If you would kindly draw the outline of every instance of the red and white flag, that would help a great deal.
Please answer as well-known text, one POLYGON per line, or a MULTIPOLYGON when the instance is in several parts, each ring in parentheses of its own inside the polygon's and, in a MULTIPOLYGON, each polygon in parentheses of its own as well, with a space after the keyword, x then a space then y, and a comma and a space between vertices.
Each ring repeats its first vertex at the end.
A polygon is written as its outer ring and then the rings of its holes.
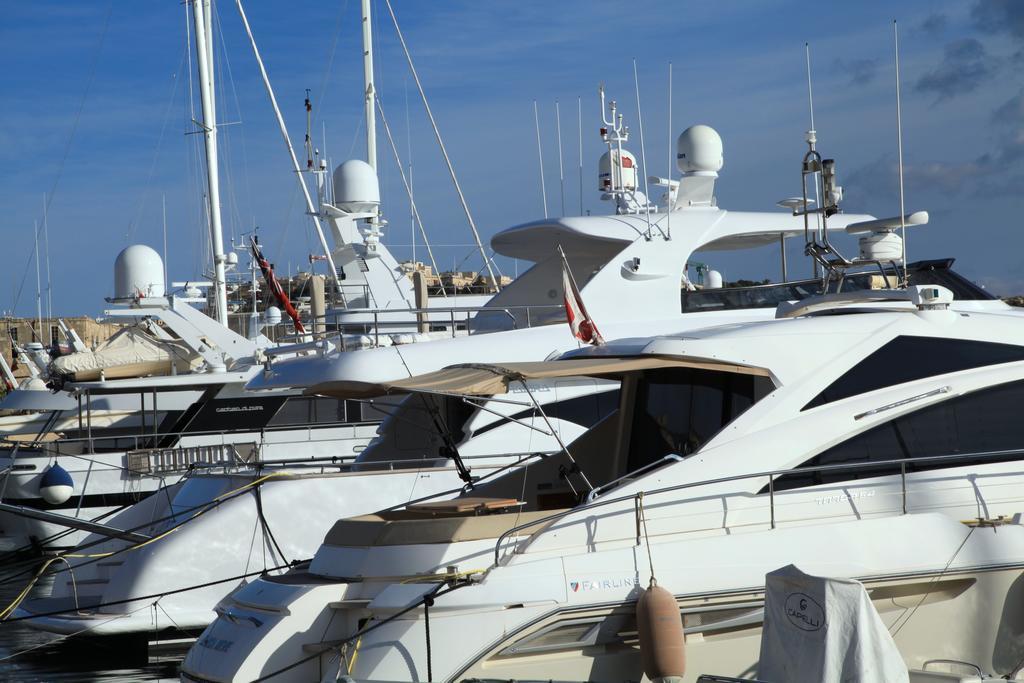
POLYGON ((562 259, 563 281, 563 295, 567 321, 574 337, 584 342, 595 345, 603 345, 605 342, 592 318, 588 314, 579 290, 569 268, 564 253, 559 249, 562 259))

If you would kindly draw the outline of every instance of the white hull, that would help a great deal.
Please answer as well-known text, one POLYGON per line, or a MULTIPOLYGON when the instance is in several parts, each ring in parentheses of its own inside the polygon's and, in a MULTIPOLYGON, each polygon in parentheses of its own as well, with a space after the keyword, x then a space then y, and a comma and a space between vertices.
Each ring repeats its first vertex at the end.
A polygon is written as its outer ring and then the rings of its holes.
MULTIPOLYGON (((455 494, 463 483, 452 466, 420 469, 391 470, 379 467, 371 471, 326 473, 267 468, 253 474, 208 474, 187 479, 170 499, 160 494, 110 520, 111 525, 134 528, 147 518, 162 518, 176 511, 183 516, 142 532, 158 536, 180 521, 192 518, 154 543, 98 561, 92 556, 125 549, 125 543, 110 540, 89 548, 73 562, 79 605, 114 602, 142 595, 150 598, 93 610, 31 620, 30 626, 64 635, 87 629, 96 636, 155 631, 172 627, 183 630, 203 630, 215 617, 214 607, 225 594, 255 578, 261 571, 309 559, 336 520, 448 491, 455 494), (223 502, 197 515, 206 504, 221 497, 223 502), (159 598, 159 609, 152 609, 155 594, 170 593, 159 598), (262 520, 257 509, 256 481, 258 488, 262 520), (213 582, 209 587, 173 592, 213 582)), ((61 609, 75 600, 76 585, 65 575, 60 575, 49 598, 34 600, 19 612, 23 615, 61 609)), ((494 465, 480 464, 473 471, 485 475, 494 465)))
MULTIPOLYGON (((0 469, 15 466, 0 482, 0 498, 3 502, 41 508, 83 520, 99 520, 116 526, 109 515, 124 506, 136 503, 163 486, 175 483, 188 471, 184 468, 148 473, 129 471, 129 452, 124 451, 55 457, 36 451, 23 451, 13 459, 0 459, 0 469), (56 460, 71 476, 75 486, 72 496, 61 506, 46 506, 39 495, 39 483, 45 470, 56 460)), ((376 434, 377 424, 356 424, 327 428, 274 431, 230 434, 230 441, 218 434, 182 438, 175 450, 180 450, 192 458, 202 459, 234 444, 242 451, 255 443, 259 459, 271 461, 337 457, 349 459, 356 457, 376 434), (205 452, 202 447, 214 447, 205 452)), ((0 535, 11 548, 40 543, 48 550, 74 547, 85 539, 87 533, 80 531, 66 532, 67 528, 60 525, 0 511, 0 535), (59 534, 59 538, 49 542, 50 537, 59 534)))

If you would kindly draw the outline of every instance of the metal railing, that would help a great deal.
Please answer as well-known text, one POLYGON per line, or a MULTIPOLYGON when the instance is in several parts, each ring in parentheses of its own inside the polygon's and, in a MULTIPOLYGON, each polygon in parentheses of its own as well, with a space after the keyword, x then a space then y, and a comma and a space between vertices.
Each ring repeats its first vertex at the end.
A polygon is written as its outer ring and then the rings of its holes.
MULTIPOLYGON (((339 338, 338 347, 346 351, 344 334, 358 334, 372 337, 375 345, 379 345, 381 334, 386 334, 390 331, 415 329, 421 325, 432 326, 444 325, 454 338, 461 329, 471 335, 474 331, 472 322, 476 314, 493 314, 506 317, 511 323, 510 329, 520 329, 520 318, 524 318, 524 328, 553 323, 550 314, 564 309, 564 304, 523 305, 503 306, 441 306, 421 308, 362 308, 332 311, 310 319, 307 334, 281 334, 276 337, 282 342, 308 343, 339 338), (366 323, 345 321, 346 317, 367 316, 366 323), (401 320, 388 319, 397 316, 409 316, 401 320)), ((279 355, 289 349, 277 349, 267 355, 279 355)))
MULTIPOLYGON (((780 476, 821 472, 855 471, 898 467, 901 485, 901 514, 907 514, 907 498, 906 477, 909 465, 955 463, 959 461, 972 461, 991 458, 995 462, 1008 456, 1024 456, 1024 449, 906 458, 778 470, 763 471, 704 480, 637 492, 631 495, 603 500, 597 499, 506 530, 496 539, 494 552, 495 564, 499 563, 502 544, 509 537, 521 531, 548 524, 571 515, 618 503, 633 501, 635 510, 645 497, 684 490, 752 479, 768 478, 769 514, 770 529, 776 529, 775 498, 775 482, 780 476)), ((673 505, 693 502, 695 498, 685 498, 672 501, 667 505, 673 505)), ((888 474, 880 474, 876 476, 892 476, 888 474)), ((746 493, 738 490, 730 493, 746 493)), ((640 534, 638 525, 638 542, 640 534)))
POLYGON ((343 427, 365 427, 377 425, 378 421, 361 420, 357 422, 337 421, 243 428, 227 431, 219 430, 154 432, 134 434, 123 434, 104 436, 85 436, 48 441, 11 441, 5 438, 0 439, 0 447, 16 448, 20 451, 32 449, 57 456, 64 455, 77 455, 94 452, 97 443, 111 444, 111 448, 103 452, 141 450, 140 442, 154 443, 166 439, 199 438, 219 435, 220 439, 205 446, 230 445, 236 442, 238 435, 259 434, 262 442, 268 434, 292 431, 297 432, 306 431, 306 439, 297 439, 293 441, 273 441, 268 445, 275 445, 291 443, 304 443, 312 441, 313 431, 343 427), (77 451, 63 450, 60 447, 73 445, 84 445, 88 450, 77 451), (127 442, 123 447, 120 442, 127 442))
MULTIPOLYGON (((291 470, 316 470, 335 469, 338 473, 353 472, 387 472, 403 470, 454 468, 447 465, 453 459, 443 456, 419 457, 364 461, 358 461, 359 455, 350 456, 330 456, 305 458, 300 460, 281 459, 263 460, 241 464, 240 467, 247 468, 262 472, 275 467, 291 470)), ((544 454, 523 452, 504 454, 499 459, 519 458, 518 463, 506 464, 493 463, 494 470, 507 470, 529 458, 543 456, 544 454)), ((411 503, 455 494, 466 490, 465 485, 449 490, 431 493, 424 498, 400 503, 394 508, 403 507, 411 503)), ((462 456, 463 461, 473 465, 476 461, 497 460, 500 456, 486 455, 462 456)), ((195 472, 205 469, 220 469, 224 464, 210 463, 198 463, 191 468, 195 472)), ((474 483, 475 485, 487 478, 492 478, 493 472, 489 472, 474 483)))

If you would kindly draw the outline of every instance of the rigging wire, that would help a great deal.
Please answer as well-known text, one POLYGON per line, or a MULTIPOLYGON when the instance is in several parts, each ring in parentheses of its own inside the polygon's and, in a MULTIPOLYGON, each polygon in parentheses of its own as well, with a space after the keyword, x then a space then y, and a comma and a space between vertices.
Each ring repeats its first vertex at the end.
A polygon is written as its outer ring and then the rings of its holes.
MULTIPOLYGON (((97 45, 94 50, 85 86, 72 122, 72 126, 60 160, 55 178, 47 195, 46 206, 48 211, 61 179, 71 150, 84 108, 93 84, 99 60, 108 30, 113 9, 113 0, 108 3, 97 45)), ((35 253, 35 246, 28 256, 21 280, 13 298, 11 312, 16 310, 22 294, 35 253)))
POLYGON ((175 102, 178 90, 179 80, 178 76, 181 72, 186 59, 185 51, 189 49, 185 47, 176 71, 172 79, 171 92, 164 110, 163 119, 157 141, 148 171, 144 188, 138 202, 134 218, 130 221, 125 236, 126 243, 130 240, 141 219, 151 188, 156 166, 160 156, 165 133, 169 123, 171 110, 175 102))
POLYGON ((422 100, 438 144, 446 163, 457 194, 486 269, 497 293, 501 290, 500 282, 495 275, 495 265, 492 259, 488 258, 479 233, 456 175, 453 164, 448 154, 419 77, 390 0, 385 0, 390 15, 413 78, 422 100))
MULTIPOLYGON (((383 110, 383 104, 377 96, 377 109, 396 162, 397 166, 407 193, 411 209, 415 220, 419 227, 430 261, 435 273, 439 276, 440 272, 433 254, 432 248, 414 200, 411 186, 405 174, 397 148, 383 110)), ((447 294, 442 286, 442 291, 447 299, 447 294)))

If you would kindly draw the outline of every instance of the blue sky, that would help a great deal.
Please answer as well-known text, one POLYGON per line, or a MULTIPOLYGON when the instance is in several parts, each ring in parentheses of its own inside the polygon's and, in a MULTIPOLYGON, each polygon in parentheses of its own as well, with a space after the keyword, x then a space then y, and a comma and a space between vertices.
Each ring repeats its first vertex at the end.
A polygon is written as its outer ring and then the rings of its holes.
MULTIPOLYGON (((621 104, 640 154, 631 60, 638 61, 649 172, 664 175, 668 162, 667 63, 675 64, 672 138, 693 122, 713 125, 724 138, 726 161, 717 190, 720 206, 762 211, 799 192, 799 166, 807 120, 803 45, 811 42, 819 147, 837 161, 847 211, 896 215, 895 124, 891 21, 900 21, 908 210, 928 209, 933 221, 908 237, 910 259, 956 256, 958 269, 1000 294, 1024 293, 1024 259, 1019 248, 1024 161, 1024 3, 1012 0, 822 3, 752 0, 743 2, 445 1, 392 0, 477 223, 484 235, 542 216, 532 102, 539 102, 549 210, 558 214, 560 202, 553 102, 561 101, 567 213, 578 208, 576 97, 583 102, 584 206, 593 212, 605 210, 596 193, 598 82, 621 104)), ((180 2, 52 2, 13 4, 0 25, 0 93, 0 196, 4 261, 0 282, 0 312, 34 313, 33 223, 42 219, 44 193, 50 196, 48 218, 54 313, 99 313, 112 289, 112 261, 121 247, 139 241, 162 250, 161 198, 166 198, 171 277, 178 280, 200 276, 207 232, 201 218, 196 136, 191 134, 184 8, 180 2)), ((315 243, 233 2, 218 0, 217 10, 220 120, 225 232, 237 237, 257 224, 268 254, 281 270, 306 268, 315 243)), ((302 148, 305 88, 317 104, 313 135, 334 163, 363 154, 359 1, 285 3, 251 0, 245 5, 296 146, 302 148)), ((378 85, 401 155, 412 159, 418 205, 443 267, 481 265, 470 254, 468 230, 410 78, 382 0, 377 0, 378 85)), ((408 204, 382 131, 379 146, 384 210, 391 223, 386 240, 401 259, 410 255, 408 204)), ((778 278, 777 255, 770 251, 702 256, 730 277, 778 278)), ((791 263, 799 261, 800 244, 792 244, 791 263)))

